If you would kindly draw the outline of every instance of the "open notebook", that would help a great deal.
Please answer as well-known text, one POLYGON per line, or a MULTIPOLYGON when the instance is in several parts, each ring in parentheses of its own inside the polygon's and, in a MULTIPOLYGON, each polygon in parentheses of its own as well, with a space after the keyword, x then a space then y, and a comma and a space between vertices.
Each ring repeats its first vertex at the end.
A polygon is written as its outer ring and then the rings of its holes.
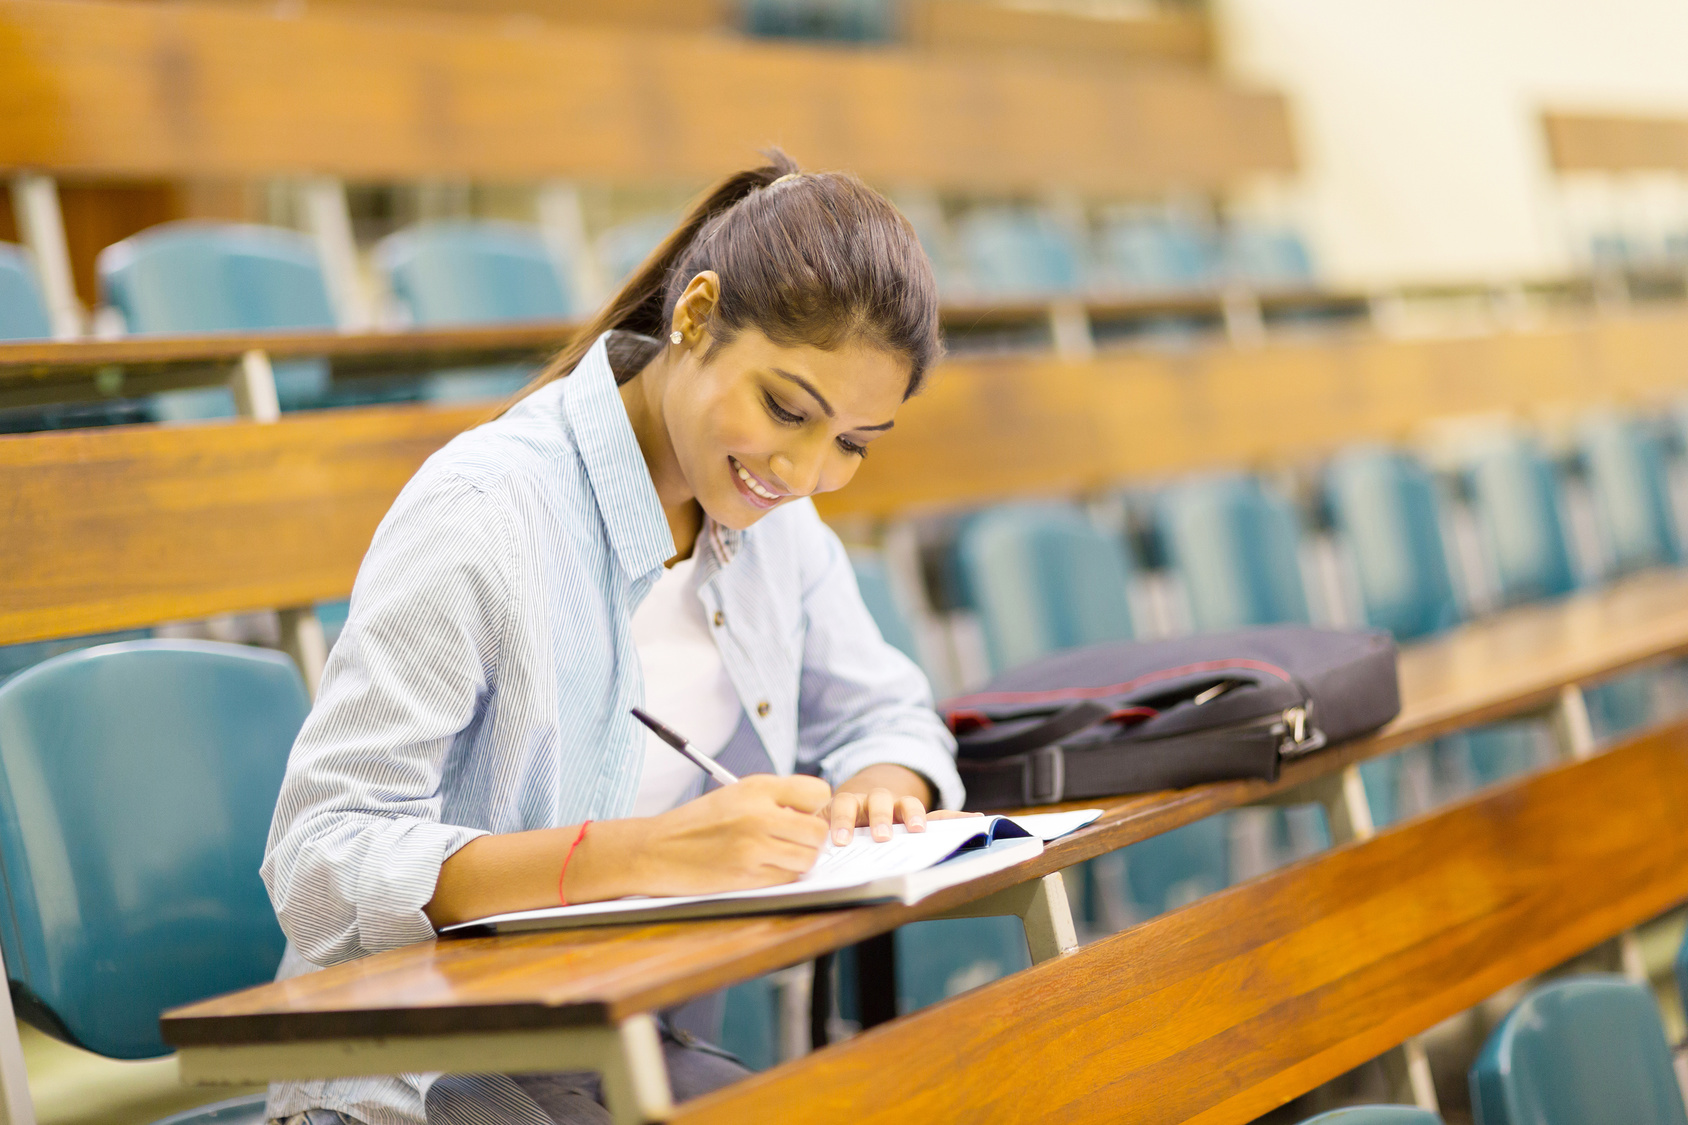
POLYGON ((697 896, 639 897, 497 915, 442 929, 442 935, 467 936, 555 928, 812 909, 890 901, 912 905, 936 891, 1005 868, 1042 853, 1043 843, 1073 831, 1097 819, 1100 809, 1010 817, 994 816, 929 821, 925 833, 909 833, 898 824, 890 841, 875 843, 865 828, 858 829, 851 843, 841 848, 827 841, 813 869, 796 882, 774 887, 697 896))

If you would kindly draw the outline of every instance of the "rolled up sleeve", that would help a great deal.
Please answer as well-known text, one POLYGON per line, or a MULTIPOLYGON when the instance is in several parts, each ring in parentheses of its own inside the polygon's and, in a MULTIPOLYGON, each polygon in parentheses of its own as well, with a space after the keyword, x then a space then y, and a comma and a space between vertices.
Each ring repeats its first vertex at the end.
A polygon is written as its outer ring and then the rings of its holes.
POLYGON ((883 638, 863 601, 845 550, 835 534, 815 516, 803 527, 803 551, 805 637, 799 698, 798 765, 816 770, 835 787, 870 765, 899 764, 923 775, 934 787, 934 808, 961 808, 965 794, 956 768, 954 740, 935 712, 929 684, 921 668, 883 638))
POLYGON ((483 830, 441 823, 441 787, 452 749, 490 691, 513 613, 513 540, 510 517, 497 500, 453 476, 425 472, 408 485, 378 530, 359 572, 346 625, 325 670, 318 698, 291 752, 261 871, 283 930, 303 958, 320 966, 427 939, 434 932, 422 909, 433 896, 443 862, 483 830))

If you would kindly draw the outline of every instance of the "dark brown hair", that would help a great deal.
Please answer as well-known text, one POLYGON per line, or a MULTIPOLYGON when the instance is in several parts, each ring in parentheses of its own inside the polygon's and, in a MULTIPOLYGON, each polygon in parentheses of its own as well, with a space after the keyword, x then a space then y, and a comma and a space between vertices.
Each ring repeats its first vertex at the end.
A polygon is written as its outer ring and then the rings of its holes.
POLYGON ((766 152, 770 164, 728 177, 696 201, 683 220, 567 347, 554 357, 522 395, 571 372, 603 332, 617 329, 646 339, 611 336, 612 365, 624 383, 654 357, 669 329, 678 300, 694 276, 711 269, 720 276, 720 298, 707 323, 711 350, 732 340, 745 327, 755 328, 781 346, 805 344, 828 350, 858 341, 906 358, 912 366, 905 397, 915 394, 941 352, 937 290, 931 266, 910 224, 886 199, 851 175, 836 173, 800 174, 790 158, 777 149, 766 152))

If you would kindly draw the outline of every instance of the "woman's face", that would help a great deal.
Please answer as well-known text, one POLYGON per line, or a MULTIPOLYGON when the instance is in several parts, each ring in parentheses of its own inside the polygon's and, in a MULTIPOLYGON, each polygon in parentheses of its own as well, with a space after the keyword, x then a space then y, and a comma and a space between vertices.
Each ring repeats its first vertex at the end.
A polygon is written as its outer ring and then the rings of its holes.
POLYGON ((829 351, 809 346, 781 347, 755 329, 747 329, 704 360, 709 337, 687 351, 662 393, 662 412, 678 468, 703 510, 719 525, 743 530, 784 502, 842 488, 853 477, 873 440, 890 429, 909 382, 909 361, 869 345, 853 343, 829 351))

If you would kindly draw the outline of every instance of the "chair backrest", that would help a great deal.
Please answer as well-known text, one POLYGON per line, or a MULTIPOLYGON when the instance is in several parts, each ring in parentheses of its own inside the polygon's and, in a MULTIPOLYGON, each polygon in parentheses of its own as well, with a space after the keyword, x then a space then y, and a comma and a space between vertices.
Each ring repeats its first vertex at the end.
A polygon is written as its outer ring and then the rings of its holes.
POLYGON ((1264 227, 1246 224, 1228 228, 1224 238, 1225 271, 1230 278, 1255 285, 1284 287, 1310 285, 1314 279, 1313 264, 1305 243, 1299 234, 1292 229, 1264 227))
MULTIPOLYGON (((309 238, 297 232, 265 226, 186 220, 153 227, 101 250, 97 263, 104 300, 121 314, 129 332, 151 334, 335 328, 336 320, 320 264, 309 238)), ((226 389, 208 388, 173 392, 157 396, 153 407, 160 420, 173 421, 225 416, 233 412, 233 398, 226 389)), ((276 385, 283 409, 312 402, 328 390, 328 367, 313 360, 275 365, 276 385)))
POLYGON ((1310 614, 1300 568, 1298 519, 1288 501, 1266 490, 1256 478, 1243 475, 1221 475, 1194 479, 1166 489, 1157 500, 1156 525, 1169 560, 1187 589, 1194 627, 1199 631, 1216 631, 1268 624, 1309 622, 1310 614))
POLYGON ((1442 537, 1441 517, 1433 477, 1419 462, 1397 451, 1366 447, 1345 453, 1334 460, 1326 476, 1326 496, 1335 526, 1353 561, 1367 624, 1390 630, 1400 642, 1425 636, 1457 624, 1461 616, 1442 537))
POLYGON ((1300 1125, 1443 1125, 1443 1120, 1437 1113, 1412 1106, 1400 1105, 1367 1105, 1346 1107, 1320 1114, 1303 1121, 1300 1125))
POLYGON ((1201 288, 1215 282, 1219 266, 1219 250, 1210 233, 1190 223, 1161 218, 1128 218, 1105 222, 1099 231, 1097 280, 1098 288, 1132 290, 1169 290, 1201 288))
POLYGON ((1486 1042, 1469 1074, 1475 1125, 1688 1125, 1688 1120, 1657 1003, 1646 986, 1611 974, 1567 978, 1532 991, 1502 1022, 1486 1042))
POLYGON ((965 270, 969 287, 980 293, 1001 296, 1031 296, 1077 292, 1083 283, 1082 255, 1071 234, 1054 217, 1040 210, 991 206, 975 208, 960 218, 955 225, 957 251, 965 270))
POLYGON ((957 538, 954 559, 964 598, 979 613, 993 669, 1003 669, 1057 650, 1133 636, 1129 597, 1130 567, 1121 541, 1103 532, 1076 507, 1058 504, 1022 504, 991 509, 966 521, 957 538))
POLYGON ((649 256, 676 227, 681 217, 677 214, 664 212, 645 216, 607 229, 597 236, 594 245, 605 280, 613 286, 622 283, 649 256))
POLYGON ((35 272, 32 256, 25 247, 0 242, 0 340, 40 339, 52 336, 50 317, 35 272))
POLYGON ((1598 523, 1614 571, 1619 574, 1654 566, 1675 565, 1682 561, 1682 550, 1670 497, 1665 451, 1658 435, 1632 418, 1603 412, 1586 420, 1581 428, 1579 444, 1598 523))
POLYGON ((922 662, 909 618, 901 605, 888 568, 882 558, 874 554, 852 551, 850 557, 859 590, 866 606, 885 640, 918 663, 922 662))
POLYGON ((1688 935, 1685 935, 1683 943, 1677 952, 1675 963, 1675 974, 1684 1013, 1688 1013, 1688 935))
POLYGON ((258 870, 289 750, 310 706, 296 666, 276 652, 206 642, 142 640, 90 648, 53 658, 0 683, 0 877, 10 910, 0 915, 0 943, 21 1017, 77 1046, 114 1058, 143 1058, 165 1054, 157 1017, 166 1008, 272 979, 285 944, 258 870))
POLYGON ((337 324, 319 262, 308 237, 285 229, 242 224, 189 221, 159 225, 105 248, 98 257, 98 270, 105 299, 122 314, 129 331, 136 333, 182 333, 274 329, 331 329, 337 324))
POLYGON ((538 228, 506 221, 433 222, 394 233, 379 244, 374 258, 385 273, 394 297, 403 305, 413 323, 424 326, 567 318, 579 309, 538 228))
POLYGON ((1496 582, 1501 603, 1509 604, 1564 595, 1577 587, 1577 579, 1560 510, 1560 492, 1555 469, 1528 438, 1508 437, 1477 453, 1467 471, 1467 483, 1482 542, 1496 582))
POLYGON ((892 38, 896 23, 893 6, 886 0, 746 0, 743 9, 744 30, 752 36, 855 42, 881 42, 892 38))

